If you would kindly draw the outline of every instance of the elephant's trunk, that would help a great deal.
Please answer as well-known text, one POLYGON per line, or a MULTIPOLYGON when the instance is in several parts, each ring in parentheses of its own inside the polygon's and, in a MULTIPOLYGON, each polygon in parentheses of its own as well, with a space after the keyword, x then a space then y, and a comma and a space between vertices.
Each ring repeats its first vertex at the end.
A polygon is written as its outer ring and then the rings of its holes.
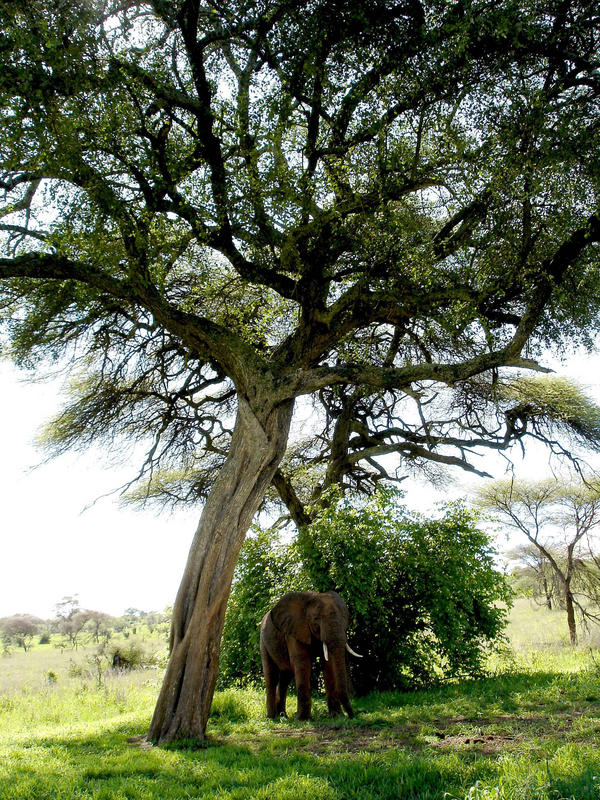
POLYGON ((323 640, 323 652, 325 659, 324 668, 326 691, 327 690, 329 714, 334 715, 341 713, 341 706, 345 709, 349 716, 353 714, 349 699, 348 680, 346 669, 346 642, 337 640, 328 644, 323 640))

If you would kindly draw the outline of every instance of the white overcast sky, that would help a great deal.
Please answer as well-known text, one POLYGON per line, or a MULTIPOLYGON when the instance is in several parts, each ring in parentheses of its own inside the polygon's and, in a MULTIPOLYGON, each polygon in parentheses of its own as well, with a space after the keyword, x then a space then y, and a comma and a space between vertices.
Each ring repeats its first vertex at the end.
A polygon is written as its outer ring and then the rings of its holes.
POLYGON ((106 463, 101 452, 88 452, 82 455, 67 455, 31 470, 42 458, 33 444, 36 432, 59 406, 58 385, 52 382, 31 384, 23 381, 24 375, 5 362, 0 362, 0 497, 0 617, 22 612, 53 617, 53 605, 66 595, 78 595, 81 606, 120 615, 128 607, 159 611, 173 602, 199 512, 158 515, 154 510, 137 511, 120 507, 115 496, 102 499, 84 511, 89 504, 136 474, 139 463, 114 467, 106 463))
MULTIPOLYGON (((159 611, 174 600, 200 509, 175 513, 122 509, 115 496, 102 499, 84 511, 94 500, 134 476, 140 463, 109 465, 100 451, 65 456, 32 469, 42 458, 32 443, 39 428, 59 406, 58 383, 31 383, 9 363, 0 360, 0 617, 27 612, 46 618, 53 615, 53 606, 65 595, 78 595, 81 606, 119 615, 128 607, 159 611)), ((437 501, 466 495, 474 480, 454 469, 451 482, 440 494, 432 486, 405 482, 407 505, 430 512, 437 501)), ((600 403, 600 356, 577 355, 562 365, 553 364, 558 372, 578 380, 595 400, 600 403)), ((542 477, 549 472, 546 455, 539 452, 523 461, 517 459, 517 474, 526 477, 542 477)), ((501 460, 478 462, 498 478, 504 473, 501 460)))

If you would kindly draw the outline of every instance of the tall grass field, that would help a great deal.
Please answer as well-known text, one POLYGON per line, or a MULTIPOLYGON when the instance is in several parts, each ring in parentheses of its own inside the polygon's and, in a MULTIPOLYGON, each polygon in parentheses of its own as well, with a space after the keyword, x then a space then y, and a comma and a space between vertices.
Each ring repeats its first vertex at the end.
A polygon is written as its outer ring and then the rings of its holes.
POLYGON ((575 650, 567 645, 564 615, 529 605, 529 600, 519 599, 512 614, 507 652, 490 660, 490 676, 417 692, 380 694, 354 699, 355 719, 329 720, 323 699, 316 699, 313 721, 299 722, 292 717, 294 698, 288 700, 289 719, 275 722, 265 720, 263 693, 259 690, 229 690, 216 695, 208 731, 211 740, 207 749, 150 748, 141 738, 147 729, 162 677, 160 667, 117 673, 103 668, 92 648, 61 652, 50 644, 0 657, 0 800, 188 800, 201 797, 219 800, 404 800, 410 798, 445 800, 547 800, 600 798, 600 654, 598 636, 588 635, 575 650))

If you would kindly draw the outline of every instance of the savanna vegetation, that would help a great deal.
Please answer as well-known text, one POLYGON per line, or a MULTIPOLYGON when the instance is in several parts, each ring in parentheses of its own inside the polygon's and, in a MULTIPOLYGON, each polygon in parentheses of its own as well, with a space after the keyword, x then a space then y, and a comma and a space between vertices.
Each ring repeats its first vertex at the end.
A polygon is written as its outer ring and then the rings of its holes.
POLYGON ((170 620, 170 609, 160 612, 147 612, 129 607, 120 618, 99 611, 81 608, 77 597, 65 596, 55 606, 55 616, 44 620, 29 614, 17 614, 0 619, 0 641, 4 655, 10 655, 16 647, 28 652, 35 644, 46 645, 64 652, 74 653, 95 643, 101 662, 107 657, 112 660, 118 654, 124 665, 137 663, 139 659, 123 642, 133 643, 136 637, 161 642, 166 649, 170 620))
POLYGON ((543 350, 593 345, 600 304, 599 41, 597 4, 584 0, 341 0, 231 0, 225 3, 208 0, 4 0, 0 7, 0 311, 3 322, 3 351, 22 367, 67 366, 66 406, 45 432, 44 443, 54 453, 95 443, 109 448, 145 444, 147 456, 140 472, 143 494, 205 504, 173 611, 170 660, 148 734, 154 742, 204 737, 218 670, 218 654, 231 582, 243 539, 270 486, 300 526, 332 484, 370 492, 379 481, 400 480, 411 468, 480 471, 475 453, 506 450, 534 436, 567 453, 570 437, 594 444, 600 437, 600 418, 581 392, 522 372, 541 369, 543 350), (315 406, 311 429, 301 443, 291 419, 299 397, 315 406))
POLYGON ((155 665, 131 671, 98 670, 89 660, 95 648, 65 651, 36 643, 28 653, 17 650, 0 659, 0 796, 5 800, 188 800, 255 800, 516 800, 596 800, 600 795, 600 639, 586 636, 577 648, 570 645, 561 612, 539 607, 527 598, 516 599, 509 623, 510 648, 493 656, 488 677, 450 682, 426 690, 376 693, 354 699, 356 719, 330 720, 324 700, 316 699, 312 722, 265 720, 264 693, 259 689, 217 690, 207 730, 207 747, 150 747, 143 740, 163 670, 155 665))
POLYGON ((597 800, 600 793, 600 629, 581 631, 579 646, 571 645, 561 608, 537 604, 520 575, 512 610, 505 605, 511 597, 505 578, 496 571, 489 540, 479 528, 477 516, 460 505, 447 506, 432 520, 408 513, 388 491, 358 504, 332 494, 304 537, 282 542, 274 530, 254 532, 244 545, 225 627, 220 690, 216 692, 203 749, 195 739, 159 748, 147 742, 145 733, 168 657, 166 617, 129 608, 123 616, 111 619, 103 642, 94 644, 97 611, 74 643, 64 621, 82 614, 76 598, 66 597, 57 603, 55 619, 45 621, 27 650, 11 646, 0 659, 0 797, 4 800, 181 800, 189 798, 310 800, 597 800), (351 641, 365 653, 364 663, 353 672, 355 718, 331 718, 318 680, 312 720, 302 723, 293 717, 294 699, 288 699, 289 718, 271 722, 266 719, 264 689, 260 682, 257 623, 264 610, 282 591, 307 587, 339 588, 342 582, 352 609, 351 641))
POLYGON ((534 576, 533 591, 551 608, 553 603, 564 610, 571 643, 577 644, 577 618, 582 625, 600 622, 600 484, 597 475, 578 475, 576 480, 551 478, 535 481, 505 479, 487 482, 478 492, 479 504, 490 510, 497 522, 520 535, 526 544, 514 553, 526 566, 525 575, 534 576))

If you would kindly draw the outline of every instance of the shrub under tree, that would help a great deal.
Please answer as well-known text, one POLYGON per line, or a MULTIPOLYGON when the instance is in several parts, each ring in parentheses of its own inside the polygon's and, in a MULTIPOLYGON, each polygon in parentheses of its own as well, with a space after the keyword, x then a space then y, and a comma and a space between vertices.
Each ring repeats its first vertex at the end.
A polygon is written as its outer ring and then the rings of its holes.
POLYGON ((231 685, 242 685, 250 683, 259 683, 262 678, 262 671, 259 647, 259 623, 266 612, 285 592, 313 588, 307 584, 308 578, 299 564, 297 550, 292 546, 282 544, 279 533, 275 530, 265 530, 255 529, 254 535, 248 537, 243 546, 237 568, 225 622, 220 660, 219 684, 221 688, 231 685))
POLYGON ((439 519, 427 519, 391 502, 391 493, 380 491, 358 508, 349 499, 331 503, 290 545, 282 545, 276 533, 262 532, 246 542, 239 565, 226 620, 221 661, 221 685, 262 681, 257 630, 261 617, 283 592, 305 588, 339 591, 349 605, 351 617, 349 632, 350 645, 364 656, 362 660, 350 659, 354 689, 359 694, 374 690, 397 689, 429 684, 445 677, 481 674, 490 645, 498 641, 505 624, 511 594, 507 581, 494 567, 494 553, 487 535, 478 528, 477 515, 458 504, 447 506, 439 519))

